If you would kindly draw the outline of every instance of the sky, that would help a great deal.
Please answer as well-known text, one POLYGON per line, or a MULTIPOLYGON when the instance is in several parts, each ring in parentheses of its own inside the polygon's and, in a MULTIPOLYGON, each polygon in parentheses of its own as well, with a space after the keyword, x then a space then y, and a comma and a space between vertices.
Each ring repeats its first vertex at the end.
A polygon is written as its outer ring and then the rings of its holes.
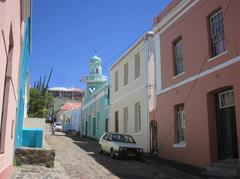
POLYGON ((95 55, 95 50, 97 51, 97 55, 103 60, 103 74, 109 76, 109 69, 112 64, 147 31, 152 29, 153 23, 153 19, 169 4, 171 0, 33 0, 32 15, 32 47, 29 64, 31 83, 33 85, 35 81, 39 80, 40 76, 48 75, 52 67, 53 72, 49 87, 76 87, 84 89, 85 85, 79 81, 81 78, 89 73, 88 64, 91 57, 95 55))

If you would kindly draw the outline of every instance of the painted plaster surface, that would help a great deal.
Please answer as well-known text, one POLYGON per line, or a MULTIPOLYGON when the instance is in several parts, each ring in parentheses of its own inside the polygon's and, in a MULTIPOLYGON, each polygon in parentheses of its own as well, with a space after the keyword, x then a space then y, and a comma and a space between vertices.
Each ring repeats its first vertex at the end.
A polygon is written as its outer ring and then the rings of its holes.
POLYGON ((168 27, 164 30, 164 26, 155 31, 160 33, 160 41, 161 47, 160 52, 161 56, 157 60, 161 62, 161 69, 157 69, 157 74, 161 73, 161 77, 162 89, 158 89, 157 94, 157 108, 155 113, 158 124, 158 147, 159 155, 166 158, 199 166, 208 166, 212 163, 218 160, 217 151, 217 146, 216 117, 214 114, 214 92, 228 87, 232 87, 234 92, 236 117, 237 139, 240 144, 240 108, 239 95, 240 87, 238 78, 240 66, 240 42, 240 35, 239 37, 240 26, 238 22, 240 1, 232 1, 224 18, 225 52, 212 59, 209 51, 210 45, 209 38, 208 25, 207 21, 209 16, 220 7, 225 13, 227 5, 226 1, 222 0, 212 1, 200 1, 178 18, 177 17, 184 9, 186 10, 190 5, 187 6, 168 22, 168 27), (186 143, 185 147, 174 147, 176 140, 176 118, 174 111, 174 106, 184 103, 186 132, 186 143), (174 40, 181 36, 183 41, 184 67, 184 74, 178 77, 174 77, 173 65, 172 44, 174 40), (198 78, 197 82, 193 85, 195 78, 198 78), (200 68, 204 62, 203 68, 200 68), (201 69, 201 73, 198 72, 201 69))
POLYGON ((115 112, 118 111, 119 116, 119 120, 118 124, 120 133, 126 133, 133 136, 139 146, 143 147, 145 152, 149 152, 148 139, 148 109, 147 84, 146 55, 146 51, 142 50, 143 51, 137 51, 144 46, 144 41, 142 38, 129 52, 112 67, 110 73, 111 84, 110 93, 110 101, 111 105, 110 116, 110 121, 109 125, 111 131, 115 131, 115 112), (139 102, 140 103, 141 109, 141 129, 139 132, 135 132, 135 104, 139 102), (140 76, 135 80, 135 55, 139 52, 140 60, 140 76), (128 63, 128 84, 124 86, 124 64, 128 63), (123 110, 127 107, 128 109, 128 121, 126 125, 128 129, 124 129, 124 117, 123 110), (115 72, 118 71, 118 75, 119 89, 115 92, 115 72))
POLYGON ((8 178, 12 171, 13 152, 15 136, 15 131, 11 130, 15 128, 16 121, 16 117, 18 93, 18 81, 19 67, 21 56, 21 52, 20 45, 23 38, 21 35, 22 33, 21 28, 22 24, 20 22, 20 1, 8 0, 10 1, 0 2, 0 56, 1 65, 0 66, 0 114, 4 113, 3 114, 3 119, 1 117, 1 125, 3 125, 3 129, 1 139, 2 142, 1 147, 4 151, 0 153, 0 178, 8 178), (12 66, 11 77, 7 79, 8 88, 5 91, 5 95, 4 97, 5 79, 6 67, 7 59, 12 58, 9 57, 10 39, 10 33, 12 27, 12 38, 14 45, 13 44, 12 59, 13 63, 12 66), (3 98, 5 98, 5 102, 3 105, 3 98), (7 122, 6 123, 2 122, 3 120, 7 122))
POLYGON ((80 130, 81 135, 87 136, 92 138, 99 139, 104 133, 107 130, 109 114, 109 86, 107 81, 106 76, 102 75, 102 61, 99 57, 95 56, 90 59, 89 69, 91 73, 85 77, 84 80, 86 82, 87 86, 85 91, 85 95, 83 99, 82 107, 81 128, 81 132, 80 130))

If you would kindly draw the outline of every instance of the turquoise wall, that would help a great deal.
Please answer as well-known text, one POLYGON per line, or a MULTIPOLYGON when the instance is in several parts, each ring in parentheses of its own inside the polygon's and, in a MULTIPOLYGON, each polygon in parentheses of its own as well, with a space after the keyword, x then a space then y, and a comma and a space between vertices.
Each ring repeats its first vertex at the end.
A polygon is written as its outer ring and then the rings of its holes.
POLYGON ((25 87, 27 76, 28 65, 30 52, 30 27, 31 27, 30 23, 30 19, 29 17, 26 21, 25 26, 24 38, 22 52, 20 68, 20 71, 19 75, 20 75, 18 95, 18 107, 16 125, 16 138, 15 147, 17 148, 22 146, 23 140, 23 126, 24 108, 24 101, 25 91, 25 87))
POLYGON ((83 104, 81 125, 81 134, 85 136, 93 138, 98 139, 103 135, 106 130, 106 120, 108 119, 109 115, 109 86, 106 81, 106 83, 102 84, 94 93, 90 93, 90 92, 86 90, 85 92, 85 96, 83 100, 83 104), (102 94, 103 94, 100 98, 96 97, 102 94), (83 107, 87 105, 87 107, 83 107), (91 105, 88 104, 91 103, 91 105))
POLYGON ((39 128, 24 128, 22 131, 22 135, 24 140, 22 142, 22 147, 27 147, 42 148, 43 144, 43 129, 39 128))

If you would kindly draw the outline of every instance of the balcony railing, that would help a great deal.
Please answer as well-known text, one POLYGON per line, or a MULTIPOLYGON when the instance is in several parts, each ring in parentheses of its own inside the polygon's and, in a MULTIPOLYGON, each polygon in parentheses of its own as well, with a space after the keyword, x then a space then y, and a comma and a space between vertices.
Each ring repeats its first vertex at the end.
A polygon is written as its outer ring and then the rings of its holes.
POLYGON ((107 77, 103 75, 99 75, 93 74, 95 75, 89 75, 82 78, 82 81, 85 82, 103 82, 107 80, 107 77))

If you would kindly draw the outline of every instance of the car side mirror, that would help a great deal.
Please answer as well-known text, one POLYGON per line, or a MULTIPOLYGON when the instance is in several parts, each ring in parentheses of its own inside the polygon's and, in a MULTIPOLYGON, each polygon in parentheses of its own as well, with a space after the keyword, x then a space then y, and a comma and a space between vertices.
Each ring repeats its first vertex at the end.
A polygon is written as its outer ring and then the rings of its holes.
POLYGON ((106 140, 111 141, 113 140, 108 138, 108 139, 106 140))

